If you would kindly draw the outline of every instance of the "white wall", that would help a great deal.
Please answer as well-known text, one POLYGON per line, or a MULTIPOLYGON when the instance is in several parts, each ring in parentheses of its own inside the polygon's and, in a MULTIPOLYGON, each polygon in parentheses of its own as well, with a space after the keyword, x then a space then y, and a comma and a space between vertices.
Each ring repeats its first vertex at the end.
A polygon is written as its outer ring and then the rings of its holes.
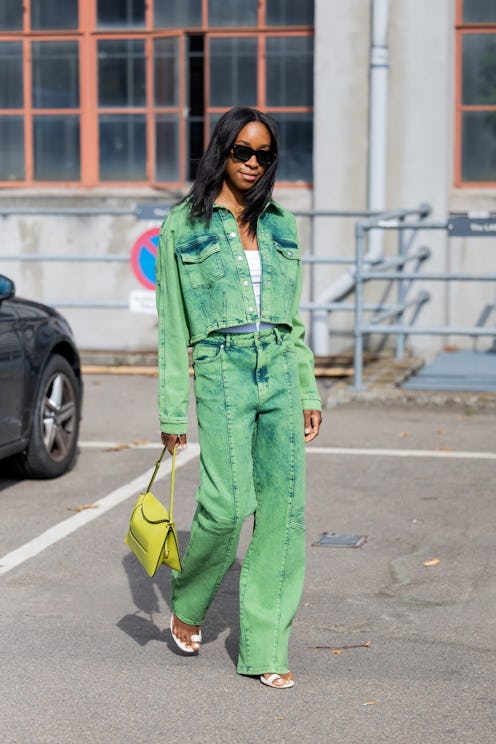
MULTIPOLYGON (((96 256, 100 257, 129 256, 134 242, 139 235, 156 223, 139 222, 132 216, 43 216, 41 210, 38 215, 14 215, 0 219, 0 256, 18 257, 37 256, 69 256, 72 260, 79 256, 96 256)), ((130 262, 96 263, 37 261, 4 261, 0 260, 0 271, 15 280, 17 295, 48 304, 79 302, 128 302, 130 291, 142 288, 132 271, 130 262)), ((153 349, 156 344, 156 323, 153 316, 131 314, 127 310, 101 309, 76 309, 61 307, 61 311, 67 318, 73 328, 79 346, 83 349, 153 349)), ((65 209, 74 206, 97 209, 114 208, 132 208, 135 202, 131 200, 90 196, 73 198, 65 193, 42 197, 4 197, 0 205, 15 208, 65 209)))
MULTIPOLYGON (((426 201, 434 208, 430 221, 444 222, 450 210, 496 209, 495 193, 453 189, 454 138, 455 4, 449 0, 390 0, 387 150, 387 209, 415 207, 426 201)), ((314 204, 316 209, 364 209, 367 205, 367 177, 370 31, 372 0, 317 0, 316 4, 314 204)), ((485 302, 494 301, 494 290, 490 284, 419 283, 418 289, 427 289, 433 297, 421 314, 417 325, 437 326, 449 323, 467 326, 473 324, 485 302)), ((495 271, 491 252, 480 244, 491 240, 449 241, 444 232, 425 232, 418 241, 431 247, 432 255, 425 271, 495 271)), ((319 219, 316 231, 316 252, 330 256, 354 256, 354 239, 351 221, 319 219)), ((330 323, 330 353, 350 345, 351 338, 342 338, 342 330, 351 328, 351 317, 333 312, 330 323)), ((428 356, 439 350, 447 340, 436 336, 411 336, 410 343, 418 352, 428 356)), ((322 291, 343 272, 342 267, 318 271, 318 292, 322 291)), ((395 252, 394 239, 388 235, 386 253, 395 252)), ((376 297, 378 292, 370 285, 366 292, 368 300, 376 297)), ((460 346, 471 345, 470 339, 450 339, 460 346)))
MULTIPOLYGON (((407 0, 395 0, 391 5, 390 32, 390 92, 388 170, 388 202, 393 206, 415 206, 424 200, 434 208, 429 221, 442 222, 446 220, 448 209, 448 194, 453 175, 454 135, 454 93, 453 89, 454 57, 454 4, 449 0, 439 0, 435 3, 423 0, 412 3, 407 0)), ((431 293, 431 301, 422 311, 417 325, 446 326, 449 287, 445 282, 419 283, 419 289, 425 289, 431 293)), ((449 270, 447 238, 445 232, 424 232, 418 240, 432 249, 432 257, 425 266, 425 271, 442 272, 449 270)), ((416 336, 409 341, 423 354, 438 350, 445 341, 442 337, 416 336)))
MULTIPOLYGON (((315 56, 314 99, 315 111, 314 134, 314 210, 362 210, 366 209, 368 86, 369 25, 370 18, 369 3, 363 0, 336 1, 315 0, 315 56)), ((354 220, 346 218, 318 218, 315 222, 315 254, 326 257, 352 258, 354 254, 354 220)), ((334 313, 328 325, 332 331, 328 352, 334 353, 350 345, 349 335, 343 340, 339 335, 342 330, 350 328, 351 314, 334 313)), ((326 287, 343 273, 346 268, 326 265, 315 268, 315 300, 319 300, 326 287)))

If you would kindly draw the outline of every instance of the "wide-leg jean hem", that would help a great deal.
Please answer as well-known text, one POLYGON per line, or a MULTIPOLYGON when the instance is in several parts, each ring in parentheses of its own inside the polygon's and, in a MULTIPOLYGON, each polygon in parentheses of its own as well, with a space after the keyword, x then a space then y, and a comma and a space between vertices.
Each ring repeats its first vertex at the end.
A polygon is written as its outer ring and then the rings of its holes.
POLYGON ((201 621, 191 620, 193 619, 188 618, 181 613, 177 611, 173 607, 172 611, 175 617, 185 624, 199 627, 202 623, 201 621))
POLYGON ((282 675, 289 673, 290 670, 286 667, 280 667, 274 670, 272 667, 268 668, 271 665, 267 665, 264 667, 256 668, 246 667, 248 668, 240 667, 237 668, 237 673, 241 675, 248 676, 258 676, 269 673, 273 675, 273 673, 282 675))

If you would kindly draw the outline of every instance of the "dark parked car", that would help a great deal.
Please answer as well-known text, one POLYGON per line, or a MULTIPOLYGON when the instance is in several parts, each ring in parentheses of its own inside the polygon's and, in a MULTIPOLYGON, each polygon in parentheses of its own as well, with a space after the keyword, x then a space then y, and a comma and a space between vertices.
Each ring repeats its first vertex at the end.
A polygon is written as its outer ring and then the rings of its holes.
POLYGON ((15 297, 15 283, 0 274, 0 471, 13 472, 24 477, 49 478, 61 475, 71 467, 75 459, 81 414, 82 394, 80 359, 70 327, 64 317, 48 306, 15 297))

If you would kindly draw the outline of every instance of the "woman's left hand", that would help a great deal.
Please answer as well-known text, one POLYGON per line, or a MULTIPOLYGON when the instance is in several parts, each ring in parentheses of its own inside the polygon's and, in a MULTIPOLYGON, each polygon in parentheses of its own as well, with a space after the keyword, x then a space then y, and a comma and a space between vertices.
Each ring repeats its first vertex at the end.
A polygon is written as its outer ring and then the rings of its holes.
POLYGON ((303 410, 304 420, 304 441, 309 442, 318 436, 322 419, 320 411, 312 410, 303 410))

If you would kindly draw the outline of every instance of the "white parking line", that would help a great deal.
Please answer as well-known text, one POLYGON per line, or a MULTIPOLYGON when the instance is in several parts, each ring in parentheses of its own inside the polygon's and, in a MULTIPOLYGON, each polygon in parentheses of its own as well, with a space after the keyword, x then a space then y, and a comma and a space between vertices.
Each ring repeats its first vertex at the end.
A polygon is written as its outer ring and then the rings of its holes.
MULTIPOLYGON (((132 481, 117 489, 95 503, 96 508, 82 511, 50 528, 36 538, 0 558, 0 575, 6 573, 65 537, 140 491, 152 475, 153 467, 132 481)), ((351 448, 308 446, 305 452, 310 455, 342 455, 387 457, 496 460, 496 453, 463 451, 361 448, 351 448)), ((78 446, 84 449, 108 449, 117 448, 148 449, 162 449, 161 443, 126 443, 99 441, 80 441, 78 446)), ((186 451, 181 452, 175 467, 180 468, 199 455, 200 449, 197 443, 189 442, 186 451)), ((170 462, 168 458, 157 475, 157 481, 170 473, 170 462)))
MULTIPOLYGON (((163 445, 159 442, 150 442, 146 441, 142 442, 138 442, 138 441, 126 443, 114 441, 78 441, 78 447, 82 449, 102 449, 104 450, 121 448, 124 449, 162 449, 163 445)), ((188 448, 190 446, 188 442, 188 448)))
MULTIPOLYGON (((94 503, 94 508, 82 511, 50 528, 40 535, 27 543, 0 558, 0 574, 4 574, 31 558, 37 555, 49 547, 132 496, 140 492, 150 479, 154 469, 153 467, 130 482, 117 489, 94 503)), ((187 449, 180 453, 176 461, 176 469, 180 468, 199 455, 199 445, 194 443, 188 443, 187 449)), ((156 477, 156 481, 171 473, 171 459, 166 459, 156 477)))
POLYGON ((457 451, 451 450, 420 450, 404 449, 348 448, 310 446, 306 448, 306 454, 347 455, 393 457, 439 458, 442 459, 465 459, 496 460, 496 453, 488 452, 457 451))
MULTIPOLYGON (((445 459, 474 459, 491 460, 496 459, 496 453, 488 452, 444 450, 381 449, 377 448, 356 448, 328 447, 311 445, 306 447, 306 454, 373 456, 396 457, 436 458, 445 459)), ((79 443, 80 448, 97 449, 130 448, 135 449, 162 449, 161 443, 143 442, 125 443, 102 441, 84 441, 79 443)), ((198 446, 195 442, 187 446, 198 446)))

